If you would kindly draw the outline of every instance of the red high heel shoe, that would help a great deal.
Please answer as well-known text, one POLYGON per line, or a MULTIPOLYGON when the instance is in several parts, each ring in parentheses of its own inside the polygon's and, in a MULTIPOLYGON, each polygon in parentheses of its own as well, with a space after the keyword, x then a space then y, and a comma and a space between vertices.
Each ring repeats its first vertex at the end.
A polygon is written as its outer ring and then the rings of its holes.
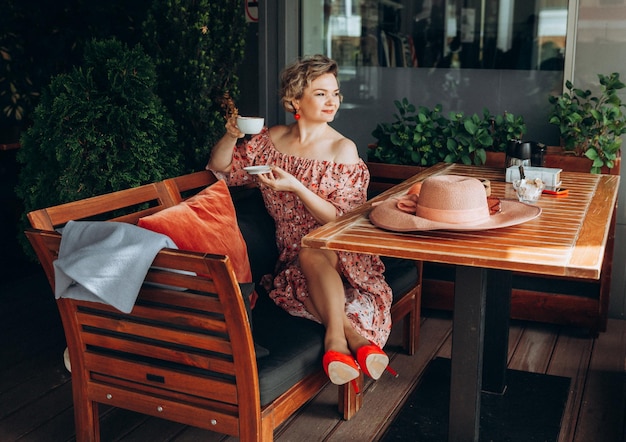
POLYGON ((379 379, 383 372, 386 370, 395 377, 398 377, 398 373, 389 366, 389 358, 383 350, 377 345, 370 341, 370 345, 366 345, 359 348, 356 353, 356 359, 363 372, 370 377, 375 380, 379 379))
POLYGON ((356 381, 360 373, 358 365, 352 356, 334 351, 327 351, 323 357, 323 367, 331 382, 336 385, 343 385, 351 381, 357 394, 359 393, 356 381))

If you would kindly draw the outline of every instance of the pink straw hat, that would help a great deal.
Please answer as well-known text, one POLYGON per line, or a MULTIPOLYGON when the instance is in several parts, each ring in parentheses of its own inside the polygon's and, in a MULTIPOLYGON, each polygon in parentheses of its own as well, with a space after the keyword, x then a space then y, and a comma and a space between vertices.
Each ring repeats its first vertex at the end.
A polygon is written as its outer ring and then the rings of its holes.
POLYGON ((454 175, 445 175, 426 178, 423 182, 418 196, 414 194, 391 198, 374 207, 369 216, 370 221, 376 226, 389 230, 402 232, 428 230, 450 230, 463 231, 484 230, 511 226, 531 220, 539 216, 541 212, 541 208, 514 200, 502 200, 487 197, 484 185, 476 178, 454 175))

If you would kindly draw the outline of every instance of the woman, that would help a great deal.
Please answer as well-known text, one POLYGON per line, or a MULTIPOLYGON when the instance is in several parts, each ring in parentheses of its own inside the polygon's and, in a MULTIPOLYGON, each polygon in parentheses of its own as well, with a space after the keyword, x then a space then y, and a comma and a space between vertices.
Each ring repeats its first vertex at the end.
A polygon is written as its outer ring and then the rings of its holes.
POLYGON ((390 307, 393 295, 383 276, 384 267, 378 256, 301 248, 301 238, 314 229, 357 207, 365 201, 369 177, 368 169, 360 158, 355 144, 330 126, 338 110, 341 100, 337 77, 337 63, 321 54, 297 61, 281 73, 281 98, 284 109, 294 114, 295 123, 267 128, 247 142, 237 145, 237 140, 245 135, 237 127, 235 117, 226 122, 227 133, 214 147, 207 167, 231 185, 241 185, 255 180, 242 168, 254 165, 271 165, 271 173, 256 175, 267 209, 276 222, 276 239, 280 254, 275 274, 268 284, 269 293, 274 302, 292 315, 304 317, 322 323, 325 327, 325 354, 322 363, 332 383, 342 385, 357 378, 360 370, 377 380, 388 367, 389 358, 382 350, 391 329, 390 307))

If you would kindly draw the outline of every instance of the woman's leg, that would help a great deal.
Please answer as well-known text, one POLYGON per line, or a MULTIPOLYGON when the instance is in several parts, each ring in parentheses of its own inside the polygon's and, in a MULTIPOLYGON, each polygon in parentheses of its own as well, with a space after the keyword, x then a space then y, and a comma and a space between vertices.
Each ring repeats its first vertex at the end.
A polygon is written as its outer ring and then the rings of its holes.
POLYGON ((345 296, 342 278, 338 271, 338 256, 334 251, 306 248, 302 248, 299 256, 301 268, 307 280, 307 285, 309 292, 309 299, 304 304, 310 312, 317 317, 326 328, 325 343, 325 351, 335 351, 345 354, 355 353, 361 346, 369 344, 368 340, 360 335, 354 328, 345 313, 345 296))

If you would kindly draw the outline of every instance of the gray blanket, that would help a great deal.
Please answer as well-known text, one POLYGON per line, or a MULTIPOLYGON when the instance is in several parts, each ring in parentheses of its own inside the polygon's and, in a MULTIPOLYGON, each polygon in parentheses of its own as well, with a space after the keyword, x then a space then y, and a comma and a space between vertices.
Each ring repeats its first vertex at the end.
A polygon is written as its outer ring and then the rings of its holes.
POLYGON ((109 304, 125 313, 130 313, 134 305, 143 281, 157 253, 163 248, 177 248, 175 244, 168 236, 150 231, 130 224, 117 222, 102 222, 70 221, 63 230, 58 259, 54 262, 55 278, 55 295, 57 299, 63 297, 109 304))

